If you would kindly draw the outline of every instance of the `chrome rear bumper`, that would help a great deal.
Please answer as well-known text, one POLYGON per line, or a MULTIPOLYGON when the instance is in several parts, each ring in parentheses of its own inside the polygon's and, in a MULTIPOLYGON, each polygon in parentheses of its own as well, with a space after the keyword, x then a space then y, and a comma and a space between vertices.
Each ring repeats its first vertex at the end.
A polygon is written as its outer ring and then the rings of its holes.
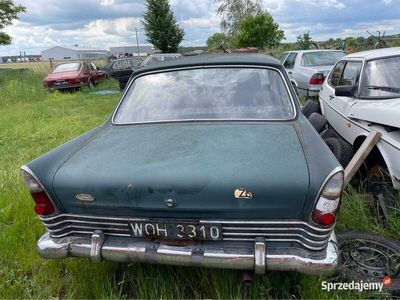
POLYGON ((263 238, 259 238, 250 246, 242 246, 229 244, 207 244, 187 246, 169 246, 144 240, 131 238, 105 237, 101 231, 96 231, 91 238, 79 237, 70 237, 59 240, 52 239, 48 233, 44 234, 38 242, 37 248, 39 255, 44 258, 53 259, 65 258, 70 256, 90 258, 94 262, 105 260, 125 263, 132 262, 216 268, 252 270, 259 274, 263 274, 266 270, 273 271, 296 271, 310 275, 331 274, 336 268, 338 261, 338 252, 335 234, 331 234, 327 247, 322 253, 322 257, 313 257, 309 251, 296 251, 292 248, 283 248, 278 251, 269 251, 268 245, 263 238))

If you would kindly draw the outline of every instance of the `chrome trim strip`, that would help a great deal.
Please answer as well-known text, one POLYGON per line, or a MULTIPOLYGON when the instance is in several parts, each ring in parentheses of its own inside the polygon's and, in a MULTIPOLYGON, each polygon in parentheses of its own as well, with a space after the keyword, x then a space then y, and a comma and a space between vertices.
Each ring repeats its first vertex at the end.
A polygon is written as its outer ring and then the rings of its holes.
MULTIPOLYGON (((320 238, 327 238, 331 233, 331 231, 327 232, 327 234, 319 235, 311 233, 310 232, 305 230, 302 228, 293 227, 283 228, 263 228, 257 227, 259 228, 243 227, 222 227, 223 230, 234 230, 253 231, 251 230, 258 231, 270 231, 268 230, 275 231, 299 231, 303 232, 308 235, 313 237, 320 238)), ((239 233, 235 232, 237 233, 235 234, 241 234, 239 233)), ((253 234, 257 234, 256 232, 253 234)))
POLYGON ((51 233, 55 233, 64 231, 70 228, 75 229, 80 229, 97 230, 116 231, 125 231, 129 232, 128 224, 127 226, 126 224, 125 228, 110 228, 104 227, 106 228, 101 228, 98 226, 79 226, 69 225, 64 227, 56 229, 51 229, 47 228, 47 232, 48 231, 51 233))
POLYGON ((277 234, 261 233, 254 233, 256 234, 250 233, 243 233, 239 234, 235 233, 223 233, 223 235, 231 236, 234 235, 247 237, 245 236, 259 236, 263 237, 270 236, 275 237, 273 236, 284 237, 286 236, 291 237, 298 237, 302 239, 303 239, 311 244, 324 245, 325 245, 327 241, 326 240, 320 241, 314 241, 304 237, 303 235, 292 233, 294 234, 288 233, 277 234))
POLYGON ((99 221, 99 222, 92 221, 80 220, 66 219, 62 221, 54 223, 47 223, 45 219, 44 221, 42 218, 42 222, 47 226, 45 227, 56 227, 66 223, 71 223, 86 224, 99 225, 118 226, 126 226, 126 224, 122 223, 111 223, 103 222, 99 221))
MULTIPOLYGON (((272 221, 226 220, 200 220, 199 223, 204 224, 221 224, 223 231, 223 240, 228 241, 253 241, 258 237, 267 237, 266 240, 270 242, 296 242, 308 249, 315 250, 320 250, 324 248, 333 229, 333 226, 328 228, 319 228, 302 221, 298 221, 276 220, 272 221)), ((129 222, 136 221, 146 222, 147 221, 157 221, 152 219, 140 219, 124 217, 84 216, 72 214, 62 214, 56 216, 46 217, 44 216, 40 217, 46 227, 52 238, 60 239, 70 237, 74 234, 81 235, 91 235, 94 231, 99 230, 103 231, 106 236, 131 237, 128 225, 129 222), (107 224, 107 220, 112 221, 107 224)))
POLYGON ((217 64, 204 66, 203 65, 188 67, 173 68, 161 70, 153 71, 146 72, 138 75, 130 79, 118 104, 112 115, 111 120, 111 124, 117 126, 144 124, 172 123, 191 122, 225 122, 223 121, 230 122, 241 121, 254 122, 258 122, 262 121, 266 122, 273 121, 280 121, 284 122, 291 121, 296 119, 298 115, 298 108, 296 105, 291 91, 283 73, 277 68, 269 66, 243 65, 238 64, 238 65, 233 64, 231 65, 220 65, 217 64), (276 71, 279 73, 285 85, 290 98, 294 114, 292 118, 286 119, 204 119, 182 120, 164 120, 144 122, 115 123, 114 119, 131 86, 136 79, 143 76, 162 73, 177 71, 199 69, 204 69, 206 68, 245 68, 264 69, 268 69, 276 71))
POLYGON ((251 224, 258 225, 283 225, 281 224, 288 225, 302 225, 307 227, 313 230, 321 232, 327 232, 332 230, 334 226, 327 228, 317 227, 303 221, 289 221, 285 220, 267 221, 257 221, 231 220, 200 220, 199 222, 203 224, 207 223, 212 224, 218 223, 225 224, 235 224, 242 225, 246 224, 253 225, 251 224))
MULTIPOLYGON (((323 232, 327 233, 331 231, 333 227, 325 228, 314 226, 308 223, 303 221, 283 220, 265 221, 251 220, 216 220, 199 220, 198 222, 201 224, 220 224, 243 225, 296 225, 305 226, 315 231, 319 232, 323 232)), ((52 227, 53 223, 47 223, 49 221, 53 221, 60 218, 69 218, 67 217, 82 219, 92 219, 108 220, 124 222, 133 222, 131 221, 144 222, 151 220, 148 218, 139 218, 119 217, 97 216, 82 215, 70 214, 59 214, 54 216, 48 217, 44 216, 40 216, 41 221, 47 226, 48 224, 52 227)), ((339 168, 344 169, 341 167, 339 167, 330 173, 335 173, 334 171, 339 168)))
POLYGON ((52 216, 57 214, 58 213, 58 209, 53 200, 50 196, 47 191, 44 187, 40 181, 29 167, 25 165, 23 165, 20 169, 26 172, 34 178, 35 180, 40 186, 46 194, 49 199, 55 210, 52 216))
POLYGON ((48 217, 44 216, 40 216, 40 219, 44 222, 50 220, 54 220, 58 218, 65 217, 69 217, 83 219, 83 218, 94 219, 103 219, 107 220, 124 221, 126 222, 131 221, 149 221, 149 219, 147 218, 138 218, 118 217, 98 216, 90 215, 86 215, 68 214, 59 214, 54 216, 48 217))
MULTIPOLYGON (((71 230, 73 231, 68 231, 67 233, 56 235, 51 234, 51 237, 55 239, 59 239, 64 238, 71 236, 71 234, 79 234, 92 235, 94 231, 79 231, 71 230)), ((131 234, 117 233, 111 233, 107 234, 104 234, 108 236, 125 237, 131 237, 131 234)))

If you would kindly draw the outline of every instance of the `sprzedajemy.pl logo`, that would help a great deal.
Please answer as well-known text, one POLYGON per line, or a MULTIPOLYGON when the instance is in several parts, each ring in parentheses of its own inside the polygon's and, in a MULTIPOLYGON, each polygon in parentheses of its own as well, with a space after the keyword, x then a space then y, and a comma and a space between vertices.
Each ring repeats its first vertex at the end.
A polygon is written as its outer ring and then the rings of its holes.
POLYGON ((329 292, 329 291, 352 290, 361 292, 366 291, 377 291, 382 292, 383 288, 383 287, 387 287, 391 286, 393 280, 389 277, 385 277, 380 281, 382 282, 366 282, 362 281, 340 282, 335 282, 335 283, 323 281, 321 284, 321 289, 329 292))

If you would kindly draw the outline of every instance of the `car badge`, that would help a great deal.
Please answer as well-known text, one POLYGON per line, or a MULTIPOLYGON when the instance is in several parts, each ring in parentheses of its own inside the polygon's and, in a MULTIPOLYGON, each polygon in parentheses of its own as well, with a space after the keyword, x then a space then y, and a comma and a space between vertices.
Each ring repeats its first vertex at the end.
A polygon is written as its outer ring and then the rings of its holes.
POLYGON ((243 188, 239 188, 234 191, 234 195, 236 199, 252 199, 252 193, 247 191, 247 190, 243 188))
POLYGON ((170 198, 171 199, 166 199, 164 202, 167 207, 171 208, 176 206, 176 202, 175 200, 170 198))
POLYGON ((81 194, 78 194, 74 197, 77 199, 81 201, 90 202, 95 200, 95 196, 88 194, 84 194, 85 193, 81 194))

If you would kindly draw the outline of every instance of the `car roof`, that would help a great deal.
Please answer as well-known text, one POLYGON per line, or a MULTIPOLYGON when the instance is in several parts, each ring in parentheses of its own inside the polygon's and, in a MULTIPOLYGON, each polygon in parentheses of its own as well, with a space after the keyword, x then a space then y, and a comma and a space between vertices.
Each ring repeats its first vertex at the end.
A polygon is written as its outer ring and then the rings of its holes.
POLYGON ((297 50, 289 51, 285 51, 285 53, 300 53, 298 54, 307 53, 324 52, 345 52, 342 50, 326 49, 314 49, 310 50, 297 50))
POLYGON ((267 55, 261 54, 221 54, 215 55, 203 55, 187 57, 178 60, 174 60, 143 67, 144 68, 139 69, 133 73, 133 76, 140 75, 138 74, 154 71, 159 71, 170 69, 175 69, 192 67, 211 66, 241 65, 274 67, 282 70, 282 66, 279 60, 267 55))
POLYGON ((150 55, 151 56, 182 56, 182 54, 178 53, 158 53, 150 55))
POLYGON ((367 60, 398 55, 400 55, 400 47, 393 47, 395 48, 391 48, 377 49, 359 52, 354 53, 346 56, 345 58, 361 58, 367 60))

